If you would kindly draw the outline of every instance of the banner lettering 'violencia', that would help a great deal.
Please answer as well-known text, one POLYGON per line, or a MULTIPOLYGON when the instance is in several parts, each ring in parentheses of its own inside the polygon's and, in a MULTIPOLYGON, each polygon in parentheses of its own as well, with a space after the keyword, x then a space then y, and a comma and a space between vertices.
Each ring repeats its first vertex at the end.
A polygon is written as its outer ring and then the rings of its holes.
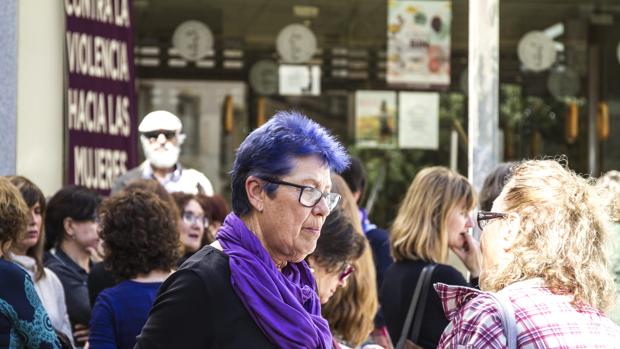
POLYGON ((65 98, 65 118, 66 136, 65 140, 66 180, 69 184, 82 185, 104 194, 108 193, 115 178, 137 164, 136 108, 135 103, 132 27, 131 15, 132 0, 64 0, 66 21, 65 44, 65 55, 67 78, 65 98))

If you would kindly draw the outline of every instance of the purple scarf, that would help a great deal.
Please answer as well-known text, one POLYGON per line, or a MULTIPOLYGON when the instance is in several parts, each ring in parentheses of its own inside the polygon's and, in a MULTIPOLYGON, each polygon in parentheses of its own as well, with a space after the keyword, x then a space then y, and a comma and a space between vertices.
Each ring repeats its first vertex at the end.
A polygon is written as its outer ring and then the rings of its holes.
POLYGON ((327 321, 321 315, 320 301, 315 291, 316 287, 315 281, 305 261, 298 263, 289 263, 280 272, 270 256, 257 238, 234 213, 229 213, 219 231, 217 238, 228 256, 231 273, 231 285, 258 326, 273 344, 285 349, 310 348, 329 349, 332 345, 332 338, 327 321))

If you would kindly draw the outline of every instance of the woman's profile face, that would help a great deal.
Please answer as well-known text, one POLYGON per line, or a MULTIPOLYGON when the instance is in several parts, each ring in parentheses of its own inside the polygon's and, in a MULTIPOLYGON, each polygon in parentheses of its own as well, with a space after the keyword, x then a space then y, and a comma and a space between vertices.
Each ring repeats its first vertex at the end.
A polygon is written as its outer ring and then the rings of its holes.
POLYGON ((180 238, 181 242, 185 248, 186 252, 196 252, 201 247, 201 243, 204 233, 204 226, 205 218, 203 209, 195 199, 190 199, 183 210, 182 215, 180 234, 180 238))
POLYGON ((465 204, 464 199, 449 211, 446 218, 446 229, 448 236, 448 246, 453 249, 462 249, 466 241, 465 234, 469 234, 469 229, 473 227, 473 222, 469 211, 465 204))
POLYGON ((327 269, 318 264, 313 264, 313 275, 317 284, 318 294, 320 299, 320 303, 323 304, 327 303, 328 301, 339 287, 346 285, 346 281, 344 279, 342 282, 340 276, 342 272, 341 266, 335 266, 331 272, 327 269))
MULTIPOLYGON (((497 218, 488 221, 481 233, 480 241, 480 245, 482 257, 482 271, 488 270, 499 263, 500 260, 505 253, 502 241, 502 229, 506 229, 505 219, 497 218)), ((503 197, 503 191, 493 203, 492 212, 496 212, 503 213, 505 208, 503 197)))
POLYGON ((81 247, 86 250, 90 248, 97 249, 100 242, 98 231, 98 223, 94 220, 88 220, 84 221, 72 221, 72 228, 73 232, 71 232, 74 236, 73 240, 81 247))
POLYGON ((41 237, 42 217, 41 206, 37 201, 29 210, 29 221, 26 233, 22 239, 16 243, 16 253, 21 254, 25 254, 27 250, 35 246, 41 237))
MULTIPOLYGON (((265 192, 262 209, 257 213, 258 221, 263 237, 262 243, 273 259, 277 262, 299 262, 315 250, 322 226, 327 216, 330 212, 324 197, 313 207, 305 207, 299 201, 301 188, 280 184, 270 198, 265 192)), ((316 156, 296 158, 292 171, 288 174, 279 178, 280 180, 304 186, 315 188, 323 192, 331 192, 331 181, 329 168, 316 156)))

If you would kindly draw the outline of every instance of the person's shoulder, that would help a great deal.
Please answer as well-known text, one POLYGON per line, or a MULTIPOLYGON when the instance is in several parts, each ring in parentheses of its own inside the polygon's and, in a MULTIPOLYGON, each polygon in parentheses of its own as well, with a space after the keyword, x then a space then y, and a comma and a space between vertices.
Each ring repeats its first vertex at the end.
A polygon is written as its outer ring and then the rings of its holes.
POLYGON ((213 187, 209 179, 201 172, 195 169, 189 168, 183 168, 183 175, 189 178, 202 186, 202 188, 207 196, 212 196, 214 193, 213 187))
POLYGON ((389 240, 389 232, 386 230, 382 228, 376 227, 378 228, 371 229, 366 232, 366 235, 380 240, 389 240))
POLYGON ((173 275, 176 278, 191 278, 192 274, 198 277, 207 287, 214 287, 222 282, 229 281, 230 277, 229 257, 223 252, 209 245, 206 245, 187 259, 173 275))
POLYGON ((113 194, 121 190, 126 186, 132 181, 142 178, 143 170, 144 163, 131 169, 119 176, 114 179, 111 190, 112 194, 113 194))
POLYGON ((44 279, 55 289, 63 289, 63 287, 61 282, 58 276, 54 271, 47 267, 44 267, 44 279))
POLYGON ((451 285, 456 285, 467 286, 469 285, 466 281, 462 273, 450 265, 440 263, 436 265, 432 279, 435 282, 440 282, 445 283, 451 285))
POLYGON ((15 263, 10 261, 5 260, 0 257, 0 278, 8 284, 10 284, 13 282, 19 281, 23 282, 25 278, 29 278, 29 277, 26 271, 15 263))

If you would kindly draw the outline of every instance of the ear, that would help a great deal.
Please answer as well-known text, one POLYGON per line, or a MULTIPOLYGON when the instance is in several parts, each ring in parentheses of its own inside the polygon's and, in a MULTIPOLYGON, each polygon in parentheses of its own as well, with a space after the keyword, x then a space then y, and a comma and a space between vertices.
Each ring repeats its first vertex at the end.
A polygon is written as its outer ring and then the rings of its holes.
POLYGON ((352 192, 353 197, 355 201, 355 202, 359 204, 359 202, 361 195, 362 192, 359 189, 358 191, 352 192))
POLYGON ((264 207, 264 202, 266 197, 266 193, 263 188, 263 182, 258 178, 254 176, 249 176, 245 182, 245 188, 249 203, 258 211, 261 213, 264 207))
POLYGON ((506 226, 502 233, 502 246, 505 251, 508 251, 514 244, 519 234, 520 228, 520 216, 516 213, 512 212, 514 213, 510 213, 506 219, 506 226))
POLYGON ((71 232, 73 229, 73 224, 74 222, 72 218, 68 217, 66 217, 63 221, 63 225, 65 234, 69 236, 71 236, 70 230, 71 232))

